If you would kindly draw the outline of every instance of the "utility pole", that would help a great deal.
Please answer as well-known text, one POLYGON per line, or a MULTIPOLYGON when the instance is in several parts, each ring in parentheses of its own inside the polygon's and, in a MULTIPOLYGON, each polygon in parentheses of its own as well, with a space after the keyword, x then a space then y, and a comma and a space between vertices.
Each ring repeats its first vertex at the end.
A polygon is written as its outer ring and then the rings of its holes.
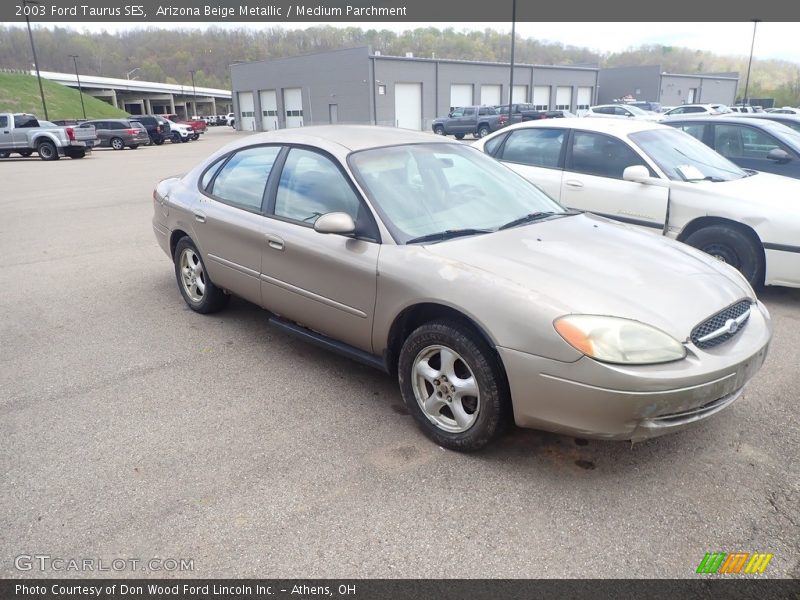
POLYGON ((78 69, 77 62, 78 55, 69 55, 73 60, 75 68, 75 72, 79 89, 79 92, 84 121, 86 118, 86 114, 84 102, 82 94, 82 89, 80 81, 78 69))
POLYGON ((510 64, 510 85, 509 94, 508 117, 508 125, 512 125, 512 112, 514 80, 515 47, 515 35, 516 13, 516 0, 512 0, 512 24, 511 41, 510 64))
MULTIPOLYGON (((36 53, 29 17, 26 12, 25 18, 33 55, 35 68, 37 76, 41 99, 45 120, 49 120, 43 88, 40 73, 38 59, 36 53)), ((39 0, 23 0, 23 5, 39 5, 39 0)))
MULTIPOLYGON (((191 77, 192 81, 193 93, 193 108, 194 116, 197 116, 197 104, 196 95, 195 78, 195 74, 196 70, 190 70, 191 77)), ((187 115, 187 117, 191 117, 193 115, 187 115)))
POLYGON ((753 22, 754 23, 752 40, 747 72, 745 92, 743 102, 745 106, 749 105, 749 95, 748 97, 750 75, 753 56, 754 45, 756 33, 757 23, 761 20, 757 19, 754 19, 753 22))

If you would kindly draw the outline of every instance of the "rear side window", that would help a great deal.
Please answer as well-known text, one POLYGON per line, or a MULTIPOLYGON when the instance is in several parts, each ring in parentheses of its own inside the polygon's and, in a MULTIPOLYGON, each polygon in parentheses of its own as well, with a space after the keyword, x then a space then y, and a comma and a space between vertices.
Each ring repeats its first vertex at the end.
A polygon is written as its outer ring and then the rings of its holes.
POLYGON ((280 146, 247 148, 238 152, 232 156, 219 172, 214 180, 211 191, 212 195, 221 200, 239 207, 252 211, 260 212, 266 183, 273 165, 280 151, 280 146))
POLYGON ((721 154, 729 158, 747 158, 766 159, 768 153, 775 148, 783 149, 781 144, 773 137, 755 128, 737 125, 724 125, 716 124, 715 129, 715 149, 721 154))
POLYGON ((565 137, 566 130, 553 128, 533 128, 529 129, 521 129, 511 132, 502 152, 501 160, 534 166, 555 168, 559 166, 559 161, 565 137))
POLYGON ((4 127, 2 128, 8 127, 8 117, 6 116, 0 116, 0 127, 4 127))
POLYGON ((574 131, 569 170, 592 175, 621 179, 624 169, 630 166, 641 165, 650 169, 643 160, 627 145, 618 139, 608 136, 591 132, 574 131))
POLYGON ((488 155, 494 156, 497 150, 506 138, 508 134, 503 134, 491 139, 484 144, 484 150, 488 155))
POLYGON ((706 125, 704 124, 699 124, 694 123, 690 124, 682 124, 675 127, 691 135, 700 141, 704 141, 704 136, 706 125))
POLYGON ((29 115, 14 115, 14 124, 15 128, 25 128, 38 127, 39 125, 37 120, 33 116, 29 115))

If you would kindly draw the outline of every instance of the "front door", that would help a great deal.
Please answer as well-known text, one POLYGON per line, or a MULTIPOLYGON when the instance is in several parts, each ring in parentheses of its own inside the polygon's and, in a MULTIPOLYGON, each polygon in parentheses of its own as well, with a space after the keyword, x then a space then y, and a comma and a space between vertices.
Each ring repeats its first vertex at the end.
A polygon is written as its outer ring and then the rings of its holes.
POLYGON ((261 284, 263 306, 268 310, 316 331, 368 352, 372 351, 371 334, 376 292, 377 264, 380 244, 346 235, 317 233, 312 226, 318 217, 329 212, 346 212, 358 223, 371 218, 366 208, 342 171, 328 156, 307 149, 293 148, 288 153, 270 208, 273 218, 268 219, 265 242, 263 246, 261 284))
POLYGON ((661 233, 665 225, 669 194, 668 188, 622 180, 623 170, 628 166, 643 165, 655 175, 642 157, 622 140, 606 135, 593 132, 574 130, 567 149, 565 170, 563 175, 560 200, 562 204, 568 207, 591 212, 624 222, 641 226, 652 232, 661 233))

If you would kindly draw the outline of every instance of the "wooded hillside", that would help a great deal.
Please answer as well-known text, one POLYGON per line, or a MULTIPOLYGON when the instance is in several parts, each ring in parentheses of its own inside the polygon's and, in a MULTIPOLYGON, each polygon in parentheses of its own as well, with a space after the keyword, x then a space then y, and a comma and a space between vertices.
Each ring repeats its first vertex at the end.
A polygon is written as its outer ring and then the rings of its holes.
MULTIPOLYGON (((65 28, 38 29, 34 31, 41 69, 72 73, 74 68, 69 54, 78 54, 81 73, 124 78, 126 73, 138 67, 135 75, 138 79, 185 84, 190 82, 189 70, 196 70, 195 79, 198 86, 230 88, 229 65, 235 62, 298 55, 339 48, 369 45, 387 55, 402 55, 412 51, 415 56, 494 61, 509 61, 509 35, 489 29, 481 31, 459 31, 453 28, 439 29, 431 27, 400 33, 383 30, 324 27, 292 30, 266 27, 261 30, 212 28, 207 29, 167 30, 153 28, 112 34, 86 31, 80 32, 65 28)), ((599 54, 588 49, 518 37, 515 57, 518 62, 545 64, 584 64, 615 66, 659 64, 669 72, 709 72, 740 71, 742 88, 747 65, 747 56, 721 56, 708 52, 659 45, 645 46, 619 53, 599 54)), ((777 104, 800 105, 800 65, 786 61, 754 60, 749 95, 753 97, 776 97, 777 104)), ((23 69, 30 68, 32 60, 25 28, 0 26, 0 67, 23 69)))

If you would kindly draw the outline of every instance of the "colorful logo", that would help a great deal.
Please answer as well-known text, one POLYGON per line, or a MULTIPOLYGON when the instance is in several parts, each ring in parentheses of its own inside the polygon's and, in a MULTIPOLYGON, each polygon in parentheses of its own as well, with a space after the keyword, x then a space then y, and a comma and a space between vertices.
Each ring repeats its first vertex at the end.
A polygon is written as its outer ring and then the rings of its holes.
POLYGON ((749 574, 762 574, 765 570, 774 555, 771 553, 748 553, 744 552, 732 553, 716 552, 718 553, 706 553, 696 570, 696 573, 738 574, 742 573, 749 574))

